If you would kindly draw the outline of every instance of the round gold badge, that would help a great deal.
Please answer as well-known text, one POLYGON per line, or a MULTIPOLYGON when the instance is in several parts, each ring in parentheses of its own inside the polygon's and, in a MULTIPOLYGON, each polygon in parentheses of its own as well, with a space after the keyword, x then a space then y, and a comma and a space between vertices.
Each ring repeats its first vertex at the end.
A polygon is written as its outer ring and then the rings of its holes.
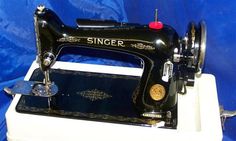
POLYGON ((161 84, 156 84, 152 86, 149 93, 150 93, 151 98, 156 101, 162 100, 164 97, 166 92, 165 91, 165 90, 164 86, 160 85, 161 84))

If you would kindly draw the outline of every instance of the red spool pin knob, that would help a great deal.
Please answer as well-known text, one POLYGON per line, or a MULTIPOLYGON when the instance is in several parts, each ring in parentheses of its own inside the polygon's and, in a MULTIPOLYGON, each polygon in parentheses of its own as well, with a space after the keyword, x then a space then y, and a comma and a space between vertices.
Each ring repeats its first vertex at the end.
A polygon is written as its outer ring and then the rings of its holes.
POLYGON ((155 13, 155 21, 149 23, 149 28, 153 29, 157 29, 158 30, 163 28, 163 23, 159 21, 158 20, 158 12, 156 8, 155 13))

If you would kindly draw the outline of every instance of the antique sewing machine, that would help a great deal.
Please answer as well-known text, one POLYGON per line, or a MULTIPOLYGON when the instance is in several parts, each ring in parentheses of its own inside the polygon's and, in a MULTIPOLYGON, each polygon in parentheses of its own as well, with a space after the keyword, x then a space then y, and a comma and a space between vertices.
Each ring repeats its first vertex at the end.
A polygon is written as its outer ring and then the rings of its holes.
POLYGON ((23 113, 34 115, 43 115, 51 117, 59 117, 73 119, 125 124, 130 125, 135 125, 176 129, 178 121, 178 94, 186 94, 186 86, 193 86, 196 77, 201 77, 204 62, 206 43, 206 29, 204 21, 198 24, 190 23, 185 36, 181 38, 172 27, 161 23, 157 18, 157 11, 155 15, 155 20, 148 25, 144 25, 125 23, 119 23, 115 21, 108 20, 102 21, 95 20, 77 19, 77 27, 71 27, 64 24, 52 10, 48 9, 43 6, 40 6, 36 9, 34 17, 37 47, 37 63, 39 68, 33 70, 29 80, 18 82, 13 88, 5 88, 6 92, 11 95, 20 94, 21 96, 15 108, 18 113, 23 113), (57 63, 56 59, 63 48, 79 48, 102 50, 132 55, 140 60, 142 67, 141 76, 115 74, 109 73, 99 73, 91 71, 93 68, 88 69, 88 72, 84 71, 69 70, 56 67, 57 63))
MULTIPOLYGON (((107 21, 77 20, 77 27, 70 27, 65 25, 57 16, 54 12, 43 7, 38 7, 35 13, 35 27, 37 46, 37 61, 40 67, 37 73, 37 77, 44 77, 43 79, 35 81, 26 81, 18 83, 12 90, 5 90, 10 94, 24 94, 25 100, 29 99, 38 101, 48 99, 48 104, 45 108, 53 111, 54 107, 53 102, 57 102, 57 95, 60 95, 60 90, 63 86, 58 87, 55 79, 50 78, 50 73, 54 73, 64 75, 64 71, 58 72, 51 69, 63 47, 82 47, 120 52, 130 54, 138 57, 142 63, 143 73, 140 80, 135 80, 135 84, 129 94, 122 95, 131 95, 127 102, 132 103, 135 112, 137 112, 137 117, 143 118, 144 123, 139 124, 149 124, 145 120, 151 119, 162 120, 166 122, 164 126, 168 127, 175 128, 177 124, 177 93, 181 93, 184 88, 184 85, 188 84, 193 85, 195 73, 201 73, 204 60, 206 34, 204 21, 197 25, 190 23, 188 30, 184 38, 179 37, 175 30, 168 25, 164 25, 157 20, 147 25, 130 24, 126 23, 120 23, 113 21, 107 21)), ((22 105, 16 108, 20 111, 31 112, 25 110, 22 105)), ((78 76, 87 74, 74 74, 71 71, 72 77, 78 76)), ((102 93, 108 93, 112 94, 116 90, 110 90, 102 93)), ((99 89, 99 87, 95 86, 90 89, 99 89)), ((82 85, 77 85, 74 87, 82 87, 82 85)), ((138 78, 126 78, 125 79, 136 79, 138 78)), ((111 97, 109 94, 104 96, 111 97)), ((92 83, 87 84, 92 86, 92 83)), ((94 79, 99 79, 95 77, 94 79)), ((85 90, 84 95, 86 94, 85 90)))

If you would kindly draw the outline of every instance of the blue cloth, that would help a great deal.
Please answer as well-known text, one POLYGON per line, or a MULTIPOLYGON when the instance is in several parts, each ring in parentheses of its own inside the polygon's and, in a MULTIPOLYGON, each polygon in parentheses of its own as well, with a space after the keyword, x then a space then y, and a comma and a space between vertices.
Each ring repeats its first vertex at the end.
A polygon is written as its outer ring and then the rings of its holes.
MULTIPOLYGON (((213 74, 216 76, 219 99, 219 103, 223 105, 227 109, 231 110, 236 109, 236 64, 234 55, 236 54, 236 19, 236 1, 212 0, 205 1, 203 0, 191 0, 187 1, 171 0, 148 1, 144 0, 65 0, 61 1, 39 0, 1 0, 0 3, 0 74, 0 140, 5 140, 5 134, 6 130, 4 114, 11 100, 10 96, 6 96, 2 90, 4 86, 9 86, 18 80, 23 79, 30 65, 35 58, 36 51, 35 44, 35 37, 33 23, 33 13, 37 5, 42 4, 49 8, 53 9, 66 24, 71 25, 75 25, 75 18, 104 19, 111 19, 126 22, 132 22, 146 24, 153 20, 154 9, 158 8, 159 14, 159 18, 162 22, 170 25, 174 27, 180 35, 184 35, 188 22, 193 21, 197 22, 203 19, 206 21, 208 28, 206 61, 204 72, 213 74)), ((76 56, 67 54, 66 56, 61 57, 61 59, 69 60, 87 63, 107 64, 127 66, 137 66, 137 64, 128 62, 121 60, 117 62, 110 59, 94 58, 87 56, 78 55, 76 56)), ((224 141, 236 140, 236 118, 226 120, 224 136, 224 141)))

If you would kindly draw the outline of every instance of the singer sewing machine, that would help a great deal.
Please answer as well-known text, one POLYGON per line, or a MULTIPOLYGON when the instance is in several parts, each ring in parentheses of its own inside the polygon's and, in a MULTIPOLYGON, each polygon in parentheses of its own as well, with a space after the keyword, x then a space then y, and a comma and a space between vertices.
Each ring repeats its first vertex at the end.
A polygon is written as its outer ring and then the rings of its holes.
MULTIPOLYGON (((36 116, 43 115, 47 117, 63 118, 72 120, 99 121, 99 123, 109 123, 121 125, 131 125, 165 128, 176 129, 178 122, 178 94, 186 94, 187 90, 187 85, 193 87, 196 79, 200 80, 204 62, 206 43, 206 29, 204 21, 198 24, 190 23, 185 36, 181 38, 172 27, 161 23, 157 18, 157 12, 155 20, 148 25, 144 25, 125 23, 120 23, 108 20, 102 21, 97 21, 81 19, 77 19, 77 27, 71 27, 64 24, 53 11, 40 5, 35 12, 34 19, 37 47, 37 60, 33 64, 30 72, 27 76, 27 80, 16 83, 14 87, 4 89, 7 93, 13 95, 20 94, 21 96, 15 104, 17 113, 28 114, 32 116, 36 116), (77 67, 72 67, 56 61, 56 60, 62 49, 67 47, 72 48, 76 47, 110 51, 120 53, 128 54, 134 56, 140 60, 142 68, 137 69, 127 68, 122 72, 122 66, 118 71, 105 66, 101 69, 96 65, 89 66, 89 69, 83 69, 84 65, 74 65, 77 67)), ((10 121, 7 126, 10 127, 10 121)), ((83 126, 82 122, 79 126, 83 126)))

